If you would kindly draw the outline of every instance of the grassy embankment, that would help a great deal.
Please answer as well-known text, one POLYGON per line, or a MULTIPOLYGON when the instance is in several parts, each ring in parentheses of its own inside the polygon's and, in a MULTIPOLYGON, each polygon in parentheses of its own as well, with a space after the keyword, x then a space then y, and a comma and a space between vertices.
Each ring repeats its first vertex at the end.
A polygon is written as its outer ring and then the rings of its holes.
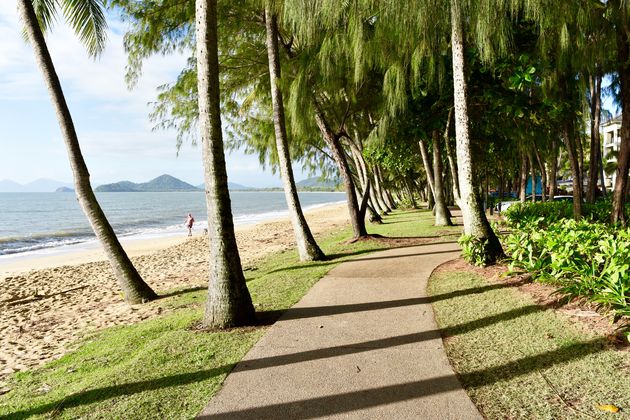
MULTIPOLYGON (((220 332, 199 331, 193 328, 201 318, 206 291, 196 290, 161 291, 166 297, 150 304, 170 309, 163 316, 131 326, 111 328, 88 337, 69 354, 38 369, 13 375, 9 381, 10 392, 0 397, 0 418, 50 417, 69 418, 190 418, 198 413, 220 386, 224 378, 266 330, 265 325, 220 332)), ((247 281, 261 321, 268 324, 300 299, 314 283, 340 262, 361 254, 387 248, 391 244, 375 240, 346 244, 352 231, 343 229, 319 238, 320 246, 332 259, 324 262, 298 263, 296 253, 292 251, 271 255, 246 272, 247 281)), ((387 216, 385 225, 369 226, 369 232, 392 237, 433 236, 448 232, 459 233, 461 228, 436 228, 431 225, 433 220, 429 212, 403 211, 387 216)))
POLYGON ((433 275, 429 284, 429 293, 433 298, 437 321, 443 332, 448 356, 462 383, 474 402, 488 419, 520 418, 524 419, 579 418, 628 418, 630 414, 630 351, 616 349, 607 339, 577 326, 566 317, 536 304, 532 298, 507 284, 494 284, 469 271, 440 271, 433 275), (613 405, 623 410, 614 415, 601 409, 598 405, 613 405))

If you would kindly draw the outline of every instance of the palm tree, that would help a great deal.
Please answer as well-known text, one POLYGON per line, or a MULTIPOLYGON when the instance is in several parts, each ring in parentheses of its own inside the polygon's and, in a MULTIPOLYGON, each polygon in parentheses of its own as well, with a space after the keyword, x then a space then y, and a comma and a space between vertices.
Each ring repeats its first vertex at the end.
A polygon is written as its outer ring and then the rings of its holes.
POLYGON ((486 262, 493 262, 503 255, 503 251, 500 242, 490 226, 483 210, 482 204, 475 190, 473 175, 467 101, 467 85, 465 77, 464 36, 462 13, 460 0, 452 0, 450 5, 451 11, 451 29, 452 61, 454 85, 454 100, 457 160, 458 168, 458 176, 461 199, 459 204, 462 212, 464 228, 464 233, 472 236, 483 243, 486 262))
POLYGON ((197 75, 199 118, 204 167, 205 192, 208 216, 208 236, 210 248, 210 276, 205 314, 203 322, 205 326, 213 328, 226 328, 249 324, 254 321, 255 312, 243 273, 235 237, 227 179, 224 149, 221 127, 217 27, 217 0, 196 0, 196 15, 197 75))
POLYGON ((308 261, 323 260, 325 256, 317 244, 309 228, 301 208, 292 169, 287 136, 283 98, 280 88, 281 72, 278 47, 278 33, 277 16, 270 9, 268 4, 265 10, 266 35, 273 113, 273 117, 280 172, 283 183, 283 187, 297 244, 298 251, 301 261, 308 261))
MULTIPOLYGON (((88 169, 83 158, 74 125, 57 75, 42 32, 42 28, 47 29, 55 15, 55 11, 49 7, 56 6, 57 2, 38 2, 37 14, 31 0, 18 0, 18 10, 25 26, 27 36, 34 51, 37 64, 42 74, 55 109, 71 165, 77 198, 96 236, 101 243, 124 295, 125 301, 132 304, 145 302, 157 298, 156 294, 142 279, 126 254, 101 208, 91 188, 88 169)), ((86 44, 91 55, 96 55, 103 49, 105 37, 105 20, 99 0, 70 0, 62 2, 62 10, 82 41, 86 44)))

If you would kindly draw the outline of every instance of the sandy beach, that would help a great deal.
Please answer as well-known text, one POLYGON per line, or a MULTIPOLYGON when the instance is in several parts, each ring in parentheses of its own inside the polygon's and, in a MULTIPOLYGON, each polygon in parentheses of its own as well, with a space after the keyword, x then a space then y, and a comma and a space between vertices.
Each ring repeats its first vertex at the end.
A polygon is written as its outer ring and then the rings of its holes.
MULTIPOLYGON (((97 248, 35 258, 25 258, 3 263, 0 267, 0 386, 3 377, 13 372, 28 369, 59 357, 67 351, 68 345, 90 332, 112 326, 129 324, 151 318, 163 312, 156 302, 143 305, 130 306, 123 302, 119 288, 101 251, 97 248)), ((134 264, 147 283, 159 293, 176 288, 206 286, 208 272, 208 248, 206 238, 199 233, 189 239, 183 230, 181 236, 122 242, 134 264)), ((271 253, 292 248, 294 244, 293 231, 288 218, 237 228, 236 233, 243 267, 251 267, 261 258, 271 253)), ((306 217, 315 236, 345 225, 348 221, 346 204, 335 204, 307 212, 306 217)))

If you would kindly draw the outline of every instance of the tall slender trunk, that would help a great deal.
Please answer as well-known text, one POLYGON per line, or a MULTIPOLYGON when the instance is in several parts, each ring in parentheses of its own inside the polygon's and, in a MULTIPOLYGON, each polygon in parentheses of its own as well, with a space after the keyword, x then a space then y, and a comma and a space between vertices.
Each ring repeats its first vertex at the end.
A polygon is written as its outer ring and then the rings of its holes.
POLYGON ((527 157, 525 152, 521 152, 521 163, 520 174, 519 195, 520 203, 524 203, 526 198, 527 176, 527 157))
POLYGON ((531 201, 534 202, 536 201, 536 188, 537 184, 536 179, 536 175, 535 166, 532 153, 530 149, 528 156, 530 170, 531 182, 530 181, 531 189, 531 201))
POLYGON ((438 131, 434 131, 433 142, 433 163, 434 193, 436 205, 435 208, 435 226, 452 226, 453 224, 450 219, 444 193, 444 188, 442 174, 443 170, 440 139, 440 135, 438 131))
POLYGON ((598 71, 594 76, 590 75, 589 80, 589 84, 591 100, 590 105, 590 159, 588 185, 586 193, 586 199, 590 204, 595 201, 597 190, 597 184, 600 172, 600 158, 599 156, 601 147, 599 131, 600 127, 601 103, 601 88, 602 76, 598 71))
POLYGON ((461 197, 459 186, 458 176, 458 172, 454 154, 451 147, 448 133, 449 133, 450 122, 452 117, 454 108, 449 109, 449 114, 447 122, 447 126, 444 133, 444 142, 452 180, 453 192, 453 197, 458 207, 461 197))
POLYGON ((315 119, 325 142, 331 150, 334 159, 342 176, 347 199, 349 214, 355 238, 364 237, 368 235, 365 225, 365 216, 361 211, 357 198, 351 172, 343 149, 339 140, 339 136, 332 131, 326 120, 317 100, 313 98, 313 102, 315 109, 315 119))
POLYGON ((557 180, 558 158, 558 145, 556 140, 554 139, 551 144, 552 150, 552 155, 550 161, 550 168, 549 175, 550 181, 549 196, 549 200, 553 200, 555 196, 557 189, 557 180))
POLYGON ((303 213, 300 203, 292 168, 287 135, 282 93, 280 88, 281 72, 278 44, 278 36, 277 17, 267 8, 265 9, 266 31, 267 51, 269 67, 274 126, 281 178, 297 246, 300 261, 311 261, 322 260, 326 257, 317 244, 311 232, 303 213))
POLYGON ((235 237, 228 184, 221 127, 218 52, 217 41, 217 0, 196 0, 196 18, 197 70, 199 121, 204 167, 205 193, 208 217, 208 236, 210 251, 210 258, 208 295, 203 322, 207 326, 213 328, 225 328, 251 324, 255 318, 255 312, 243 273, 235 237))
MULTIPOLYGON (((616 180, 613 191, 613 207, 611 217, 611 222, 626 224, 627 222, 624 211, 627 191, 628 187, 628 178, 630 166, 630 65, 629 61, 630 57, 630 41, 627 30, 625 25, 617 25, 617 62, 619 63, 620 91, 622 111, 622 117, 620 147, 617 161, 616 180)), ((625 13, 621 11, 625 18, 627 18, 625 13)))
POLYGON ((452 61, 454 85, 455 122, 457 146, 457 158, 459 170, 458 176, 461 195, 460 205, 464 223, 464 233, 472 236, 477 240, 484 244, 484 255, 486 263, 492 263, 502 256, 503 252, 500 242, 490 226, 484 212, 478 196, 475 192, 470 140, 465 72, 465 62, 462 13, 460 7, 460 0, 451 0, 452 61))
POLYGON ((605 172, 603 162, 602 154, 603 154, 601 147, 601 146, 599 147, 597 160, 598 158, 599 171, 598 169, 599 175, 599 181, 601 185, 601 191, 604 196, 607 195, 607 188, 605 184, 605 172))
POLYGON ((541 156, 538 148, 534 146, 534 150, 536 158, 541 174, 541 178, 542 186, 541 191, 542 197, 542 201, 546 201, 547 197, 547 192, 548 184, 547 173, 544 160, 541 156))
POLYGON ((563 131, 563 140, 568 154, 573 181, 572 180, 573 190, 573 213, 575 219, 578 220, 582 217, 582 179, 580 171, 579 160, 576 143, 573 121, 572 119, 568 119, 564 124, 563 131))
POLYGON ((378 165, 374 165, 375 173, 375 177, 378 187, 379 193, 383 202, 387 207, 389 213, 396 208, 395 202, 384 187, 384 180, 381 169, 378 165))
POLYGON ((125 301, 132 304, 144 302, 158 298, 156 294, 142 279, 124 251, 96 198, 90 185, 90 174, 83 158, 79 143, 70 112, 37 18, 31 0, 19 0, 18 5, 20 16, 24 23, 28 38, 34 51, 36 61, 46 84, 48 92, 51 97, 66 148, 73 175, 75 190, 78 201, 105 253, 124 296, 125 301))

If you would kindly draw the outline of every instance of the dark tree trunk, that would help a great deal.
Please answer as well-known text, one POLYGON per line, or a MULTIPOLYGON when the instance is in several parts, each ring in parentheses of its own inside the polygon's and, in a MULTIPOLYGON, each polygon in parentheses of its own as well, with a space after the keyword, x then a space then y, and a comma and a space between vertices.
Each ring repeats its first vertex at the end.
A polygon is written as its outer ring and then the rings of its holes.
POLYGON ((361 211, 357 198, 351 172, 344 152, 341 145, 338 134, 334 133, 328 124, 318 102, 314 99, 313 101, 315 109, 315 120, 325 142, 331 150, 334 159, 342 176, 347 199, 349 214, 355 238, 358 238, 367 236, 367 231, 365 225, 365 216, 361 211))
POLYGON ((84 161, 75 129, 64 95, 36 15, 31 0, 18 0, 18 6, 19 12, 25 26, 27 36, 34 51, 37 64, 41 72, 54 107, 68 155, 72 171, 77 199, 105 253, 124 296, 125 301, 132 304, 146 302, 157 298, 156 294, 142 279, 126 254, 101 208, 91 188, 89 171, 84 161))
POLYGON ((601 100, 601 87, 602 77, 599 72, 589 77, 591 102, 590 103, 590 159, 588 185, 586 193, 586 200, 590 203, 594 203, 597 193, 597 184, 600 172, 600 149, 601 151, 599 128, 600 130, 601 100))
POLYGON ((457 158, 459 171, 458 176, 461 196, 460 205, 462 212, 464 228, 464 233, 473 237, 484 244, 484 257, 486 263, 493 263, 504 255, 502 247, 497 237, 493 231, 486 217, 481 203, 475 189, 469 128, 465 63, 463 23, 460 0, 454 0, 450 2, 451 14, 451 27, 452 61, 454 85, 455 126, 456 130, 457 158))
POLYGON ((533 158, 532 152, 530 151, 528 156, 529 162, 531 181, 530 183, 531 187, 531 201, 534 202, 536 201, 536 175, 535 166, 533 158))
POLYGON ((573 184, 573 209, 574 217, 577 221, 582 217, 582 181, 579 164, 579 158, 576 145, 573 120, 569 119, 564 123, 563 138, 568 155, 573 179, 572 186, 573 184))
POLYGON ((278 30, 276 17, 267 7, 265 11, 267 50, 269 65, 271 92, 276 143, 281 177, 284 191, 296 241, 300 261, 311 261, 322 260, 326 257, 317 244, 312 234, 302 211, 292 169, 286 127, 282 93, 280 89, 281 72, 278 48, 278 30))
POLYGON ((208 296, 203 323, 210 328, 226 328, 251 324, 255 321, 255 312, 243 273, 235 237, 229 192, 221 127, 220 108, 219 73, 217 38, 217 0, 196 0, 196 19, 197 69, 199 118, 204 168, 205 192, 208 217, 208 237, 210 249, 210 258, 208 296))
MULTIPOLYGON (((630 166, 630 40, 625 25, 617 25, 617 63, 619 63, 620 91, 622 111, 622 117, 620 147, 617 161, 616 180, 613 191, 613 205, 611 217, 611 222, 626 224, 627 222, 625 215, 625 204, 628 185, 628 178, 630 166)), ((625 18, 625 13, 621 12, 625 18)))
POLYGON ((435 226, 453 226, 449 216, 445 198, 442 174, 443 171, 440 138, 440 134, 435 130, 433 138, 433 163, 434 193, 436 205, 435 208, 435 226))
POLYGON ((552 145, 551 143, 552 151, 552 155, 550 161, 550 166, 549 177, 550 181, 549 192, 549 200, 553 200, 555 196, 557 189, 557 176, 558 158, 557 154, 558 150, 558 146, 556 140, 552 140, 552 145))
POLYGON ((521 154, 520 183, 519 186, 519 198, 521 203, 524 203, 526 199, 527 175, 527 156, 523 151, 521 154))
POLYGON ((540 154, 540 153, 534 145, 534 150, 538 164, 541 174, 542 189, 541 187, 542 200, 543 202, 547 200, 548 181, 547 176, 547 172, 545 167, 545 163, 540 154))

